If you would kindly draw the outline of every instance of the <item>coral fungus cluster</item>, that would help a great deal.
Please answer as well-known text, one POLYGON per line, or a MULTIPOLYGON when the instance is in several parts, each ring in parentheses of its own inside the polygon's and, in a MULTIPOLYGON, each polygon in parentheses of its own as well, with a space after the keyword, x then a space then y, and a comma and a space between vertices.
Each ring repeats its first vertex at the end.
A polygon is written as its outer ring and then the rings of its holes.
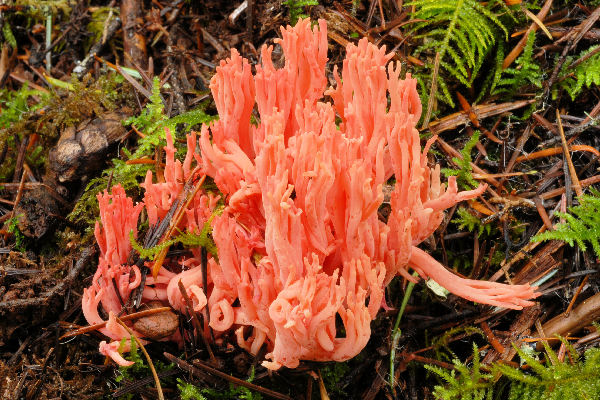
MULTIPOLYGON (((220 192, 199 191, 188 205, 178 227, 181 231, 198 233, 208 220, 219 257, 208 256, 206 288, 203 284, 199 249, 191 249, 191 254, 166 259, 156 276, 146 278, 143 301, 160 301, 182 311, 186 308, 179 287, 180 280, 198 312, 208 307, 210 326, 216 334, 234 330, 239 346, 256 355, 264 345, 268 351, 264 365, 269 368, 296 367, 300 360, 346 360, 358 354, 370 338, 370 324, 384 303, 384 289, 397 274, 414 281, 409 268, 424 278, 431 278, 455 294, 477 302, 516 309, 530 305, 536 294, 529 285, 511 285, 463 279, 448 271, 416 245, 431 235, 441 222, 444 210, 460 201, 478 196, 485 188, 459 193, 454 177, 445 185, 440 182, 440 166, 428 167, 427 152, 435 137, 422 148, 416 126, 422 112, 414 78, 400 79, 400 64, 389 63, 392 55, 365 40, 347 46, 341 77, 333 70, 337 84, 328 90, 325 69, 327 58, 327 35, 324 20, 313 28, 307 19, 290 28, 282 29, 281 45, 286 62, 279 70, 273 66, 272 47, 262 47, 261 62, 253 76, 250 64, 233 49, 230 58, 221 62, 210 84, 220 119, 187 137, 188 152, 183 163, 175 159, 172 136, 167 131, 166 166, 162 182, 154 183, 151 171, 142 186, 145 190, 144 202, 134 205, 119 186, 99 196, 101 219, 95 230, 101 253, 98 269, 83 299, 83 310, 89 323, 102 322, 98 310, 99 303, 110 318, 102 332, 115 341, 101 344, 100 350, 122 364, 127 363, 117 352, 119 340, 129 335, 113 319, 141 281, 139 268, 127 263, 131 250, 130 231, 137 235, 138 216, 144 207, 151 226, 163 220, 194 174, 205 174, 213 179, 220 192), (382 186, 394 176, 395 182, 390 201, 391 212, 386 223, 377 216, 384 198, 382 186), (344 336, 337 334, 336 315, 343 322, 344 336), (257 125, 250 120, 255 104, 258 111, 257 125), (213 213, 219 202, 223 204, 222 213, 213 213), (322 100, 329 95, 333 102, 322 100)), ((180 336, 164 340, 182 340, 180 336)))

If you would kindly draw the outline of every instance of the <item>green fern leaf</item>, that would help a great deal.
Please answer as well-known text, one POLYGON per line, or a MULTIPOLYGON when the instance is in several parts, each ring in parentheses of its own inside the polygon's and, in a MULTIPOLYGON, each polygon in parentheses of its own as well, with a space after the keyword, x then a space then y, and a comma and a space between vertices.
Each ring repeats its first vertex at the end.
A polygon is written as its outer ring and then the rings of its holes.
MULTIPOLYGON (((569 94, 574 101, 579 94, 580 94, 584 86, 588 88, 593 85, 600 86, 600 52, 597 52, 593 55, 577 65, 573 68, 569 66, 575 61, 573 57, 568 58, 561 72, 561 78, 562 80, 560 86, 564 88, 569 94)), ((594 51, 597 51, 598 45, 591 47, 580 54, 577 59, 584 57, 594 51)))
POLYGON ((561 217, 565 219, 565 223, 557 224, 552 231, 547 231, 533 237, 532 241, 555 240, 559 240, 564 241, 571 246, 577 245, 584 252, 590 243, 596 255, 600 258, 600 192, 596 190, 592 189, 592 194, 582 196, 579 205, 570 208, 568 214, 556 213, 561 217))
MULTIPOLYGON (((495 46, 498 36, 502 34, 507 38, 508 30, 491 10, 495 2, 491 2, 486 6, 475 0, 416 0, 410 4, 416 8, 413 14, 413 19, 423 19, 427 22, 418 23, 414 25, 415 38, 423 40, 423 44, 416 49, 416 56, 423 54, 430 54, 433 49, 439 52, 441 70, 466 86, 470 87, 490 50, 495 46)), ((447 89, 446 79, 441 73, 438 82, 440 99, 453 107, 454 103, 447 89)), ((426 67, 429 71, 433 71, 433 65, 429 62, 426 67)))
POLYGON ((469 190, 477 187, 479 183, 472 177, 472 168, 471 164, 472 160, 471 153, 478 141, 480 136, 480 131, 475 131, 464 147, 461 151, 462 158, 454 157, 452 158, 452 162, 459 168, 457 169, 443 168, 441 171, 446 177, 451 176, 457 176, 458 185, 469 190))
POLYGON ((535 87, 542 88, 542 72, 539 65, 533 59, 533 51, 535 39, 535 33, 533 30, 529 35, 525 46, 521 55, 515 60, 516 68, 506 68, 502 73, 503 77, 499 81, 492 94, 507 94, 511 96, 524 88, 535 87))

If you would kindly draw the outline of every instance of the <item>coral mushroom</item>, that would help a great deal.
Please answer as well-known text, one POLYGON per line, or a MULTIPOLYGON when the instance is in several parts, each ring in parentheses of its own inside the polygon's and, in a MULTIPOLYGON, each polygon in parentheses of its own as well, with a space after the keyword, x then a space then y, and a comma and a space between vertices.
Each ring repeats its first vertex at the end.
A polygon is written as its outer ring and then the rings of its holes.
MULTIPOLYGON (((429 167, 426 153, 436 138, 430 139, 422 150, 416 125, 422 112, 414 78, 400 79, 400 65, 389 62, 392 56, 364 39, 348 46, 340 77, 335 69, 336 88, 326 88, 327 37, 325 21, 312 28, 309 20, 300 20, 295 27, 282 28, 279 42, 286 60, 282 68, 276 69, 271 58, 273 47, 262 47, 262 61, 253 77, 249 63, 233 49, 230 58, 221 62, 210 84, 220 119, 201 129, 198 156, 195 133, 188 135, 188 153, 183 163, 175 160, 172 136, 167 132, 165 183, 154 183, 150 171, 143 186, 146 192, 143 204, 134 205, 119 186, 100 196, 101 222, 95 230, 102 253, 92 287, 84 292, 83 308, 89 323, 99 322, 98 303, 108 313, 120 312, 121 303, 140 282, 138 267, 127 265, 130 229, 137 235, 137 218, 142 207, 146 208, 151 225, 163 220, 193 173, 192 162, 199 163, 201 172, 213 178, 220 193, 199 192, 190 204, 178 229, 196 233, 209 222, 219 258, 209 256, 207 281, 202 283, 198 249, 192 249, 192 256, 166 260, 158 275, 147 279, 143 294, 145 301, 157 299, 183 312, 185 306, 178 289, 180 280, 198 312, 208 306, 210 325, 217 334, 234 329, 239 346, 256 355, 263 345, 268 349, 264 365, 272 369, 297 366, 300 360, 344 361, 358 354, 370 338, 370 325, 384 301, 384 288, 398 274, 415 281, 407 269, 411 268, 424 278, 432 278, 453 293, 475 302, 516 309, 528 306, 537 294, 530 285, 509 285, 463 279, 450 272, 417 246, 440 225, 444 210, 460 201, 480 196, 485 187, 459 193, 455 179, 450 177, 447 186, 441 183, 439 166, 429 167), (383 201, 382 186, 393 176, 395 180, 388 222, 382 222, 376 213, 383 201), (255 103, 260 117, 256 126, 249 121, 255 103), (336 315, 342 320, 345 335, 340 337, 336 328, 336 315), (214 214, 218 201, 225 202, 222 214, 214 214), (324 95, 329 95, 334 103, 324 102, 324 95), (107 284, 113 278, 117 285, 107 284)), ((123 365, 115 344, 102 344, 101 351, 123 365)), ((102 331, 117 341, 125 334, 111 323, 102 331)))

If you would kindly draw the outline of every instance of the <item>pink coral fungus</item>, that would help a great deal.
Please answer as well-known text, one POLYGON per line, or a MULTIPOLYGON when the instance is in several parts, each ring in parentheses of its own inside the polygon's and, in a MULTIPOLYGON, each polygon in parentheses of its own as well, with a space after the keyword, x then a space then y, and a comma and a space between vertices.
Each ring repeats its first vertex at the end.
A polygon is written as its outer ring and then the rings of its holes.
MULTIPOLYGON (((151 226, 161 221, 184 190, 184 184, 197 170, 213 179, 221 193, 199 192, 185 211, 179 230, 197 233, 209 222, 219 258, 209 256, 206 282, 203 286, 199 249, 192 249, 192 255, 166 259, 157 276, 147 278, 142 296, 145 301, 159 300, 178 310, 186 310, 179 288, 180 280, 197 312, 207 308, 215 335, 235 329, 238 345, 255 355, 265 345, 268 351, 264 365, 272 369, 297 366, 300 360, 344 361, 358 354, 370 338, 370 325, 384 301, 384 289, 397 274, 414 281, 409 268, 424 278, 430 278, 457 295, 476 302, 515 309, 530 305, 537 293, 528 285, 509 285, 458 278, 416 246, 436 230, 447 207, 482 194, 484 187, 459 193, 453 176, 445 186, 440 180, 440 167, 428 165, 427 153, 435 138, 430 139, 422 150, 416 125, 422 112, 414 78, 400 79, 400 65, 389 62, 392 56, 364 39, 348 46, 340 77, 335 69, 336 88, 326 88, 327 36, 324 20, 312 29, 309 20, 302 20, 294 27, 282 28, 280 43, 286 62, 279 70, 272 65, 272 46, 262 47, 262 61, 253 77, 250 64, 235 51, 218 68, 210 84, 220 119, 201 129, 198 152, 196 133, 188 135, 188 153, 183 163, 175 160, 172 136, 167 132, 165 182, 154 183, 150 171, 143 186, 146 192, 143 204, 134 205, 119 186, 99 197, 102 217, 95 231, 102 255, 92 286, 86 290, 82 304, 89 323, 99 323, 98 304, 108 313, 118 313, 140 281, 138 267, 127 265, 130 250, 129 231, 137 232, 138 213, 145 207, 151 226), (387 223, 381 221, 377 212, 384 199, 382 185, 394 176, 395 182, 390 202, 391 210, 387 223), (250 122, 255 103, 259 114, 258 125, 250 122), (345 335, 336 333, 337 316, 342 321, 345 335), (322 100, 328 94, 334 103, 322 100)), ((126 336, 121 326, 109 323, 102 331, 116 341, 126 336)), ((115 344, 102 344, 101 351, 124 364, 115 344)))

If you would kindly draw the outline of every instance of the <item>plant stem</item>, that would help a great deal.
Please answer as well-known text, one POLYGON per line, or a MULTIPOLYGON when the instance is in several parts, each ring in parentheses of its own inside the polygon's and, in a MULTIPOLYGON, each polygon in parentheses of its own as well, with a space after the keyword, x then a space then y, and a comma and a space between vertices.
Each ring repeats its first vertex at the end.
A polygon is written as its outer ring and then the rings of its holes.
MULTIPOLYGON (((392 340, 390 354, 390 376, 389 381, 390 387, 393 391, 395 385, 394 372, 396 349, 399 340, 401 336, 401 332, 399 326, 401 319, 413 290, 415 283, 413 282, 409 282, 406 289, 401 305, 400 309, 397 315, 396 320, 392 332, 392 340)), ((417 277, 419 275, 415 272, 413 272, 413 276, 417 277)))

